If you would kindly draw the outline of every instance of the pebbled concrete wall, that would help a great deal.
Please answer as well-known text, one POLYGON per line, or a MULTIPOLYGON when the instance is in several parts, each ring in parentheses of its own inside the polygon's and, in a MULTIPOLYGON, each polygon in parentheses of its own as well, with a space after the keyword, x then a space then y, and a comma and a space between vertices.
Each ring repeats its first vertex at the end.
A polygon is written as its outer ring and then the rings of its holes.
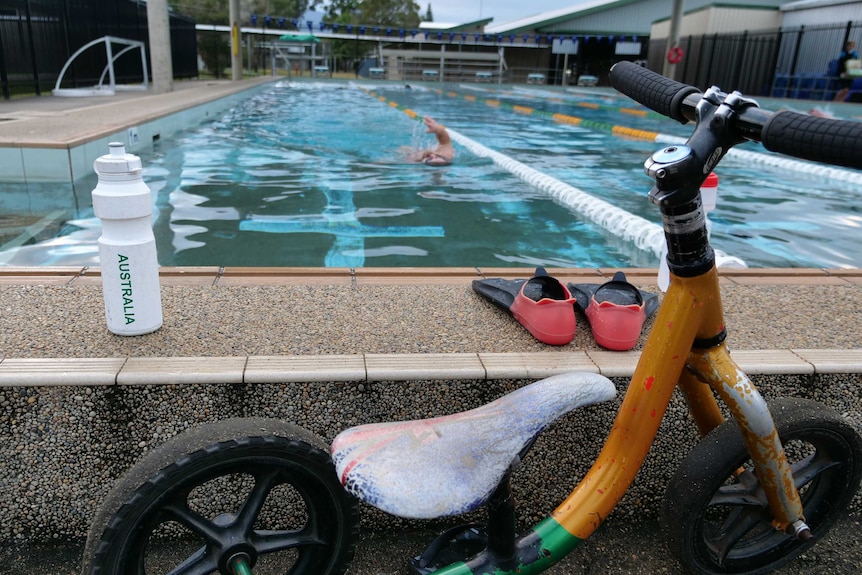
MULTIPOLYGON (((0 498, 3 507, 0 540, 40 542, 82 540, 97 509, 117 478, 146 452, 156 448, 167 439, 199 423, 239 416, 260 416, 286 419, 319 435, 328 442, 343 428, 363 423, 431 417, 477 407, 527 382, 518 380, 470 381, 436 381, 255 384, 208 384, 90 387, 0 387, 0 498)), ((513 488, 519 507, 519 520, 525 525, 536 523, 558 505, 588 469, 600 449, 628 380, 614 379, 620 393, 614 402, 585 408, 564 416, 541 436, 513 478, 513 488)), ((682 399, 677 393, 663 421, 659 436, 633 486, 613 514, 630 522, 656 518, 667 483, 685 453, 698 440, 682 399)), ((767 399, 788 396, 816 399, 836 410, 862 432, 862 374, 760 375, 752 378, 767 399)), ((366 506, 363 510, 363 527, 372 530, 400 528, 409 522, 393 518, 366 506)), ((459 523, 463 518, 450 518, 442 522, 459 523)), ((858 493, 853 505, 858 509, 861 501, 858 493)))

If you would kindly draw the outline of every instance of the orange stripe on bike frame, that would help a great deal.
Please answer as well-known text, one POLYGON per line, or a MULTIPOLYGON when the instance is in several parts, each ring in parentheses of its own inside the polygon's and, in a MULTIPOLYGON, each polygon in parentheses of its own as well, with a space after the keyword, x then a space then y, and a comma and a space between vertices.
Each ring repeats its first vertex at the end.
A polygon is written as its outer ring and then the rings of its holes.
POLYGON ((660 308, 621 406, 601 453, 585 477, 551 515, 571 534, 581 539, 589 537, 609 515, 634 480, 653 442, 676 385, 684 368, 692 342, 699 333, 710 331, 714 334, 716 317, 721 317, 717 275, 714 267, 711 272, 695 278, 674 278, 665 297, 665 304, 660 308))
POLYGON ((514 112, 523 114, 530 115, 533 113, 534 109, 529 107, 517 105, 513 105, 512 108, 514 112))

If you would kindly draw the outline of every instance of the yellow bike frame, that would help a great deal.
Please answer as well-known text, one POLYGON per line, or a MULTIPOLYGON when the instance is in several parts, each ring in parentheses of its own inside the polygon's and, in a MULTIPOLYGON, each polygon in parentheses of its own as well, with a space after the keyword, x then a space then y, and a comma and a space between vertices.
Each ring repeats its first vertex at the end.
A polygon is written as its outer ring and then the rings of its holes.
POLYGON ((485 573, 529 575, 540 573, 564 557, 594 532, 608 516, 634 480, 653 442, 674 390, 678 385, 685 396, 699 432, 704 435, 725 421, 715 396, 720 396, 738 423, 774 517, 773 525, 776 529, 793 532, 803 522, 801 501, 773 421, 764 401, 752 383, 731 359, 724 343, 725 332, 717 272, 714 266, 704 274, 688 278, 674 276, 648 337, 638 364, 607 440, 591 469, 565 500, 550 515, 517 541, 514 562, 497 563, 494 554, 482 554, 466 562, 457 562, 436 571, 433 575, 473 575, 485 573))
POLYGON ((723 341, 724 325, 717 272, 714 267, 707 274, 690 278, 674 277, 652 327, 639 362, 605 445, 591 469, 569 496, 551 515, 570 534, 581 540, 592 534, 609 514, 634 480, 656 435, 674 389, 678 384, 685 395, 700 433, 705 434, 724 421, 713 392, 720 396, 738 422, 772 511, 775 529, 787 530, 794 522, 802 519, 802 505, 782 446, 765 402, 749 379, 732 360, 723 341), (695 340, 714 340, 722 340, 706 350, 693 347, 695 340))

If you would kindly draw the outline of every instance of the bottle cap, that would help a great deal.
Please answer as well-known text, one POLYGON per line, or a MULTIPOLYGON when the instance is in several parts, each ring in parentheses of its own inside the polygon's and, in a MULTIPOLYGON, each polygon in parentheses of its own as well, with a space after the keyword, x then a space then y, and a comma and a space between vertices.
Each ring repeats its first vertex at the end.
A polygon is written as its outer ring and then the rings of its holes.
POLYGON ((122 174, 136 174, 142 172, 142 164, 141 160, 138 156, 126 153, 124 144, 117 142, 112 142, 108 144, 109 148, 109 154, 99 157, 94 163, 94 168, 97 174, 109 174, 113 175, 122 174))
POLYGON ((705 181, 701 184, 701 188, 713 188, 718 187, 719 179, 717 175, 713 172, 710 172, 705 181))
POLYGON ((712 171, 701 185, 700 189, 701 193, 703 209, 707 212, 714 210, 716 208, 718 187, 718 176, 712 171))

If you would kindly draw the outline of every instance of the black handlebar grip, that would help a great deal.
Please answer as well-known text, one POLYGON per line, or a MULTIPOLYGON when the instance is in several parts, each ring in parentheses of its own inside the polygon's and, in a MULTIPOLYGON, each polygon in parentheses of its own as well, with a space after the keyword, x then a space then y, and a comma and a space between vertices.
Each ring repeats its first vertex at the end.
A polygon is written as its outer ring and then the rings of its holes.
POLYGON ((620 61, 611 68, 610 77, 611 85, 617 90, 653 110, 685 124, 689 119, 683 113, 682 103, 687 96, 700 92, 697 88, 672 80, 657 73, 627 61, 620 61))
POLYGON ((781 111, 773 114, 765 124, 761 136, 762 145, 769 150, 798 158, 858 169, 862 169, 862 122, 825 118, 788 111, 781 111))

